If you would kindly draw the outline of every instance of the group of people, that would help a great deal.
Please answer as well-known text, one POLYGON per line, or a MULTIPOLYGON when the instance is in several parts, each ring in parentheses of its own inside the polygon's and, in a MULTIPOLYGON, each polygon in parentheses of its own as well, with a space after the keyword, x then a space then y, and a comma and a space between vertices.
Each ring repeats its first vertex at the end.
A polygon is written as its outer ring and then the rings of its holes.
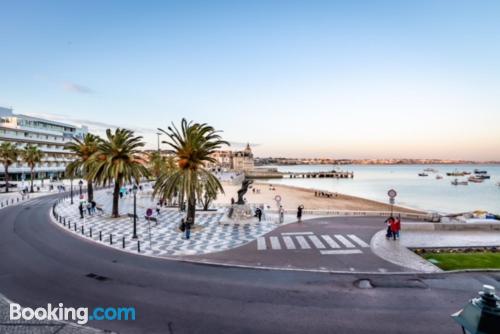
POLYGON ((319 197, 334 198, 338 196, 337 193, 326 192, 320 191, 315 191, 315 197, 319 197))
POLYGON ((387 226, 386 238, 388 239, 393 238, 393 240, 399 239, 400 235, 401 225, 401 220, 400 216, 396 217, 397 218, 390 216, 385 222, 387 226))
POLYGON ((86 208, 89 216, 91 216, 96 213, 97 207, 97 205, 95 201, 93 200, 86 203, 82 199, 82 202, 81 200, 78 209, 79 207, 80 218, 83 219, 84 217, 85 208, 86 208))

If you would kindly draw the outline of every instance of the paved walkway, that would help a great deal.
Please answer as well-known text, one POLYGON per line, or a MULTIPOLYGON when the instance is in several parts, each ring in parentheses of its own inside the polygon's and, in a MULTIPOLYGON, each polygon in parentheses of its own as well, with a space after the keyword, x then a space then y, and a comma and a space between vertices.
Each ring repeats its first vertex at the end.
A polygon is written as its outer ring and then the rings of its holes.
MULTIPOLYGON (((95 201, 103 210, 102 214, 88 215, 85 209, 85 219, 80 218, 77 198, 72 206, 67 198, 57 206, 56 212, 63 218, 59 225, 71 232, 97 242, 130 252, 162 257, 184 255, 195 255, 221 251, 237 247, 250 242, 274 229, 279 226, 273 221, 277 218, 271 215, 260 223, 256 220, 250 224, 241 225, 220 223, 221 219, 225 213, 225 209, 219 209, 215 211, 197 211, 195 224, 196 228, 191 231, 191 236, 190 240, 185 240, 178 227, 185 213, 179 212, 177 208, 161 208, 160 215, 156 215, 156 203, 152 200, 150 189, 145 186, 145 190, 137 194, 137 214, 139 218, 137 222, 137 232, 139 241, 132 239, 133 231, 133 220, 126 215, 133 212, 133 196, 129 195, 120 200, 120 218, 109 218, 112 207, 112 193, 109 189, 95 192, 95 201), (153 209, 154 215, 158 222, 149 222, 144 218, 147 208, 153 209)), ((291 217, 287 217, 287 221, 291 221, 291 217)))
POLYGON ((383 230, 376 233, 371 240, 371 247, 373 252, 382 258, 392 263, 421 272, 438 272, 442 271, 441 269, 417 255, 407 248, 442 248, 500 246, 500 232, 492 231, 402 231, 400 240, 387 240, 385 236, 386 232, 383 230))
MULTIPOLYGON (((10 301, 0 294, 0 333, 19 334, 45 333, 69 334, 91 334, 106 333, 104 331, 67 322, 60 321, 20 320, 10 320, 9 311, 9 307, 10 301)), ((107 334, 112 332, 106 331, 107 334)))

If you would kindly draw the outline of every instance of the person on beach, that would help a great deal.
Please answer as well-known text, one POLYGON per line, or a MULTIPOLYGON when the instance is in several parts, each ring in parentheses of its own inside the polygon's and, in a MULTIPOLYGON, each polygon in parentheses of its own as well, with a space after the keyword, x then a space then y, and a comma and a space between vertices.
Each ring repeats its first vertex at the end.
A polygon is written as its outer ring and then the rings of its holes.
POLYGON ((298 209, 297 210, 297 218, 299 223, 303 222, 302 221, 302 215, 304 207, 303 205, 299 205, 298 209))

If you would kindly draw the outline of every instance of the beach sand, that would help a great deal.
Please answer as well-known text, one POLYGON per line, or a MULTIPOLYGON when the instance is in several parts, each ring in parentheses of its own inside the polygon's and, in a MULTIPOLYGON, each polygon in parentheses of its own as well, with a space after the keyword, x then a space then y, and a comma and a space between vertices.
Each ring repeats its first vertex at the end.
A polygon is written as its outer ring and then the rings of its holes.
MULTIPOLYGON (((271 190, 269 184, 255 182, 252 186, 256 189, 260 189, 260 193, 255 193, 249 188, 245 196, 248 203, 257 203, 271 206, 272 209, 276 209, 276 203, 274 199, 277 194, 282 197, 281 203, 285 210, 294 210, 300 205, 304 205, 305 210, 333 210, 390 211, 390 205, 371 200, 361 198, 342 194, 338 194, 335 198, 316 197, 314 190, 296 187, 281 185, 272 185, 276 190, 271 190)), ((241 185, 232 185, 223 183, 225 194, 219 194, 215 203, 229 204, 232 197, 236 201, 238 197, 237 192, 241 185)), ((422 211, 407 208, 403 208, 395 206, 394 210, 399 212, 422 213, 422 211)))

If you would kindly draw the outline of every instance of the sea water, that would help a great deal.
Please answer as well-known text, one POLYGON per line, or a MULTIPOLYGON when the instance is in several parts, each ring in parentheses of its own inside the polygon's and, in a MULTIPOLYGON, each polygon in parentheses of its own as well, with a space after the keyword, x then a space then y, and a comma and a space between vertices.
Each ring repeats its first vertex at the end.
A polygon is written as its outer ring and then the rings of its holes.
MULTIPOLYGON (((285 178, 281 179, 263 180, 269 183, 282 184, 346 194, 384 202, 388 202, 387 191, 394 188, 397 192, 396 204, 413 208, 448 213, 455 213, 479 210, 500 214, 500 188, 497 184, 500 180, 500 165, 343 165, 335 168, 345 171, 354 172, 354 178, 350 179, 316 178, 295 179, 285 178), (450 184, 455 178, 464 181, 470 176, 458 177, 446 176, 446 172, 461 171, 473 172, 474 169, 486 170, 492 178, 481 183, 471 183, 457 186, 450 184), (437 169, 437 173, 427 172, 427 177, 417 176, 427 168, 437 169), (444 177, 441 179, 435 179, 438 174, 444 177)), ((280 172, 302 172, 331 171, 335 167, 331 165, 298 165, 294 166, 265 166, 277 168, 280 172)))

